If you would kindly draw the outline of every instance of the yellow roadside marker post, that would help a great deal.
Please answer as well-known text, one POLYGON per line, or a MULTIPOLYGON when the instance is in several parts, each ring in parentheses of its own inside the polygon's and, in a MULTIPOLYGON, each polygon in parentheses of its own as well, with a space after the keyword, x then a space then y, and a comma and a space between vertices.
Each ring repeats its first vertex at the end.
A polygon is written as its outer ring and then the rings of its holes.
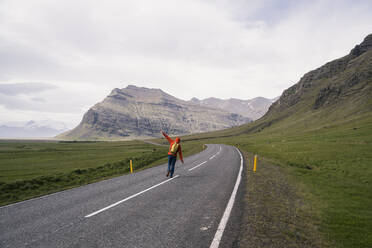
POLYGON ((130 160, 130 172, 133 173, 133 169, 132 160, 130 160))
POLYGON ((255 155, 254 158, 254 164, 253 171, 256 172, 257 162, 257 155, 255 155))

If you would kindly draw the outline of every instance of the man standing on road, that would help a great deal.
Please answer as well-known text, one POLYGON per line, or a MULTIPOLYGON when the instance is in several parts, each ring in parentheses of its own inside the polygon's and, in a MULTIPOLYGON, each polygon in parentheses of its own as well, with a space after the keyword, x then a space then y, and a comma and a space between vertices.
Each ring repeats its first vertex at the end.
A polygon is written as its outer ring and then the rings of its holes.
POLYGON ((182 162, 183 163, 184 163, 183 159, 181 146, 180 143, 180 138, 177 137, 175 140, 172 140, 167 134, 162 131, 161 130, 162 135, 167 139, 170 144, 168 155, 168 170, 166 175, 168 178, 169 174, 172 179, 174 173, 175 165, 177 158, 177 153, 179 153, 180 159, 182 162))

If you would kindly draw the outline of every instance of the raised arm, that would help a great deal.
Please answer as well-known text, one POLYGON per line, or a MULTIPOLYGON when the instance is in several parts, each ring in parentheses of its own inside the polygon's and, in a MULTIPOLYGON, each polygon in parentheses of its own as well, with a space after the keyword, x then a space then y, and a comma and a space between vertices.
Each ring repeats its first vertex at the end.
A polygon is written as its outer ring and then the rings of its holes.
POLYGON ((174 142, 173 141, 167 134, 162 131, 161 131, 163 135, 168 141, 170 143, 174 142))

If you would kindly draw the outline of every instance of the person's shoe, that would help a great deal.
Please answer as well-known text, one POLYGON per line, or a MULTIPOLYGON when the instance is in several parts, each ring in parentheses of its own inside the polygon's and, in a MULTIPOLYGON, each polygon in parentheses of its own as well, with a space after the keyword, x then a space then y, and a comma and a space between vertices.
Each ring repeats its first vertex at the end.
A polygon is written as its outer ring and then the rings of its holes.
POLYGON ((171 173, 170 178, 173 178, 173 174, 172 175, 171 173))
POLYGON ((168 171, 166 175, 166 177, 168 177, 170 172, 168 171))

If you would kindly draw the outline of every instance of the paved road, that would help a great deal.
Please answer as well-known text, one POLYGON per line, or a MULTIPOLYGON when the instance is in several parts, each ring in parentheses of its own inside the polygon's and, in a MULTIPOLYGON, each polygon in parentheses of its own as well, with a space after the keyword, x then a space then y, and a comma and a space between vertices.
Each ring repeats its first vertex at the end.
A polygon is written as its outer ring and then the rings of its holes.
MULTIPOLYGON (((236 148, 223 145, 208 145, 207 149, 200 153, 186 158, 183 166, 178 160, 174 179, 165 178, 166 166, 164 165, 148 169, 131 175, 127 175, 19 203, 0 208, 0 247, 142 247, 209 247, 214 239, 218 227, 223 217, 228 204, 240 173, 241 158, 236 148)), ((220 247, 229 246, 221 242, 220 247)))

